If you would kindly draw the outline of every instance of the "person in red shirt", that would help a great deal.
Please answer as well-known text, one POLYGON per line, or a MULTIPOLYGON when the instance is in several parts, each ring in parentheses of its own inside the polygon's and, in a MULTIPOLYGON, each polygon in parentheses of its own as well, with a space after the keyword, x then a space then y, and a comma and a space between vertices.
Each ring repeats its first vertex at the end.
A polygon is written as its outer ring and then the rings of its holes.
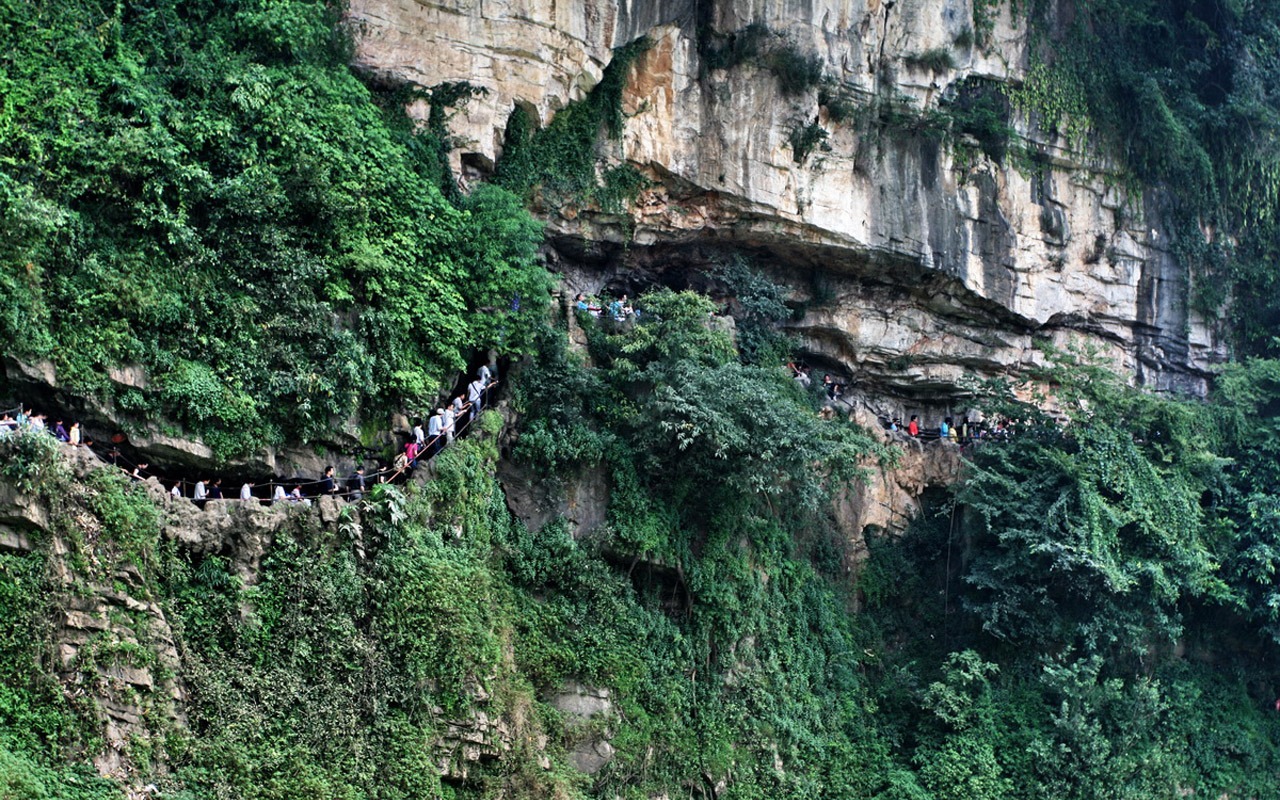
POLYGON ((911 437, 915 437, 919 435, 918 415, 912 415, 907 427, 907 431, 911 437))

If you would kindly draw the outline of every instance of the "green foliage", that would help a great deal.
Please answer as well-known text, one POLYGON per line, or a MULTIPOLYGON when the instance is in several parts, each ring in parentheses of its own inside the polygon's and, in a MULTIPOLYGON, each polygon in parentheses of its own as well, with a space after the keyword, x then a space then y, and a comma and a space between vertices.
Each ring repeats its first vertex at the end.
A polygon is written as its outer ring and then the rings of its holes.
POLYGON ((121 470, 95 470, 85 481, 86 494, 85 505, 97 520, 100 539, 95 548, 94 557, 106 562, 103 566, 110 568, 107 574, 122 562, 142 567, 155 565, 146 563, 153 558, 160 536, 161 516, 144 488, 130 480, 121 470))
POLYGON ((1003 0, 974 0, 972 6, 972 16, 973 28, 971 34, 979 46, 985 48, 990 47, 997 15, 1003 0))
POLYGON ((88 767, 67 768, 47 767, 30 758, 0 746, 0 796, 10 800, 118 800, 125 796, 118 786, 100 777, 88 767))
POLYGON ((1017 447, 983 447, 972 460, 972 474, 956 498, 979 523, 972 536, 993 538, 972 561, 965 580, 975 588, 966 600, 990 633, 1016 641, 1049 638, 1081 648, 1083 652, 1138 657, 1151 644, 1172 642, 1182 632, 1178 607, 1190 598, 1210 600, 1227 596, 1209 543, 1204 536, 1200 497, 1214 477, 1212 460, 1188 410, 1176 402, 1122 389, 1105 372, 1075 364, 1049 372, 1057 396, 1072 417, 1066 428, 1028 414, 1017 430, 1017 447))
POLYGON ((941 516, 926 513, 900 541, 872 541, 870 561, 860 577, 878 660, 870 689, 881 715, 924 787, 937 797, 1142 798, 1196 794, 1250 796, 1280 771, 1271 731, 1280 726, 1273 709, 1275 640, 1259 645, 1259 633, 1275 634, 1267 593, 1274 580, 1272 525, 1255 509, 1274 486, 1278 369, 1272 362, 1252 362, 1227 369, 1211 406, 1156 396, 1121 385, 1100 366, 1051 353, 1040 383, 1059 413, 1052 418, 1002 392, 988 393, 988 413, 1017 420, 1011 440, 982 443, 972 454, 969 475, 941 516), (930 664, 943 678, 930 682, 930 664))
POLYGON ((632 165, 622 164, 605 171, 595 194, 602 211, 609 213, 623 213, 627 203, 638 197, 639 193, 651 185, 651 181, 632 165))
POLYGON ((826 108, 829 121, 839 123, 853 120, 859 112, 865 110, 864 106, 853 92, 829 79, 824 81, 820 87, 818 97, 818 105, 826 108))
POLYGON ((764 366, 785 363, 791 355, 793 344, 779 329, 780 324, 792 318, 793 311, 786 303, 787 290, 764 277, 743 256, 736 255, 709 271, 708 275, 720 285, 724 294, 731 298, 730 307, 735 323, 735 342, 743 363, 764 366))
POLYGON ((597 149, 602 133, 616 139, 621 135, 623 123, 622 94, 628 72, 635 60, 652 45, 646 37, 616 49, 600 81, 586 98, 572 103, 557 113, 546 128, 538 130, 523 106, 517 105, 508 121, 504 143, 505 149, 497 170, 497 182, 528 201, 538 195, 548 206, 572 202, 581 206, 598 200, 607 212, 615 213, 644 186, 638 173, 626 165, 609 170, 602 186, 597 178, 599 155, 597 149))
POLYGON ((828 133, 817 121, 812 123, 795 127, 789 135, 789 142, 793 155, 793 161, 798 164, 802 164, 814 150, 828 138, 828 133))
POLYGON ((198 796, 277 797, 316 792, 331 796, 395 798, 429 796, 441 791, 431 744, 438 729, 438 707, 450 717, 467 714, 479 684, 495 692, 502 655, 501 590, 488 566, 488 528, 494 511, 492 478, 481 467, 492 464, 492 452, 477 451, 470 439, 449 450, 457 477, 480 475, 472 493, 453 492, 448 503, 404 496, 396 487, 377 486, 364 505, 358 533, 368 559, 357 558, 345 532, 317 528, 304 517, 278 535, 254 587, 241 590, 218 559, 193 562, 175 553, 169 584, 185 642, 184 667, 194 699, 188 708, 194 739, 178 767, 178 776, 198 796), (471 540, 483 527, 485 538, 471 540))
POLYGON ((785 96, 798 96, 820 85, 823 77, 823 60, 815 54, 807 53, 783 34, 771 30, 763 23, 755 22, 740 30, 727 34, 720 34, 705 28, 699 30, 699 48, 703 70, 732 69, 743 64, 756 64, 770 71, 777 79, 779 88, 785 96))
MULTIPOLYGON (((133 399, 136 413, 172 415, 225 456, 283 440, 319 438, 358 409, 377 411, 433 396, 443 377, 462 366, 466 351, 498 341, 517 351, 544 306, 543 272, 530 255, 541 235, 519 209, 487 194, 460 211, 440 193, 439 140, 414 132, 400 108, 361 84, 346 65, 350 49, 332 6, 310 0, 223 5, 158 1, 135 7, 107 7, 52 1, 2 6, 0 77, 4 96, 0 142, 0 329, 17 357, 53 357, 61 380, 78 391, 113 393, 104 371, 119 364, 141 364, 155 388, 133 399), (493 300, 523 293, 520 313, 493 314, 493 300)), ((436 87, 432 113, 467 93, 456 87, 436 87)))
POLYGON ((945 73, 955 68, 956 64, 950 49, 944 47, 940 47, 907 56, 903 59, 905 63, 933 73, 945 73))
POLYGON ((3 552, 0 556, 0 708, 0 753, 9 749, 44 759, 61 755, 61 748, 75 740, 78 729, 76 717, 63 696, 55 678, 44 669, 44 646, 49 640, 47 616, 52 610, 45 572, 47 561, 41 554, 17 555, 3 552))
MULTIPOLYGON (((574 541, 562 525, 553 524, 505 543, 518 584, 532 596, 518 604, 528 610, 516 651, 538 685, 585 675, 617 688, 624 719, 613 741, 619 752, 596 788, 600 797, 639 786, 647 794, 670 790, 696 776, 732 775, 733 792, 742 797, 838 797, 884 783, 877 773, 894 763, 887 755, 872 767, 856 757, 879 742, 855 721, 862 719, 846 600, 804 560, 816 550, 828 492, 855 475, 859 460, 878 451, 868 437, 843 423, 823 423, 766 349, 740 357, 706 297, 660 290, 637 299, 640 318, 633 325, 587 324, 593 368, 585 368, 551 346, 521 372, 516 393, 528 418, 563 423, 528 447, 522 430, 516 456, 538 464, 547 444, 571 437, 595 437, 591 460, 602 459, 612 487, 606 524, 592 540, 574 541), (770 747, 785 761, 785 773, 773 769, 770 747), (839 716, 823 712, 833 704, 844 709, 839 716)), ((789 313, 780 291, 738 259, 710 273, 729 294, 740 325, 766 327, 789 313)))
POLYGON ((65 464, 60 457, 58 441, 47 432, 24 428, 0 435, 0 475, 20 491, 30 493, 41 491, 53 492, 63 484, 68 476, 65 464))
POLYGON ((983 153, 996 162, 1003 162, 1014 133, 1010 120, 1010 104, 1001 89, 992 82, 973 78, 967 78, 959 83, 954 96, 945 106, 946 112, 951 116, 951 133, 958 138, 966 135, 974 137, 983 153))
POLYGON ((1080 86, 1059 67, 1052 67, 1043 63, 1036 63, 1028 72, 1022 84, 1007 91, 1010 102, 1024 116, 1035 117, 1036 121, 1044 130, 1061 134, 1067 141, 1069 147, 1078 150, 1083 150, 1091 123, 1088 113, 1088 105, 1080 86))
POLYGON ((759 22, 754 22, 743 28, 727 35, 714 33, 706 29, 699 29, 699 49, 704 70, 729 69, 744 63, 752 62, 769 49, 774 34, 767 26, 759 22))
POLYGON ((779 87, 785 96, 794 96, 802 94, 818 86, 822 78, 823 60, 815 54, 806 54, 791 42, 786 42, 772 49, 765 58, 765 64, 778 80, 779 87))

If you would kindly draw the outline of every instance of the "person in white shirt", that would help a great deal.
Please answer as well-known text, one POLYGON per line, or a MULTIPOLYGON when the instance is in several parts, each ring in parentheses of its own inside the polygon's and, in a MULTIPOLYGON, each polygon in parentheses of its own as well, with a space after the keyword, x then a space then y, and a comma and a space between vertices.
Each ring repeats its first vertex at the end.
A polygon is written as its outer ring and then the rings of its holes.
POLYGON ((170 491, 170 496, 176 499, 183 497, 182 493, 181 486, 180 482, 175 482, 172 487, 170 491))
POLYGON ((254 500, 252 492, 253 483, 247 482, 241 486, 239 498, 243 501, 250 501, 254 500))
POLYGON ((455 414, 452 406, 444 408, 441 426, 444 434, 446 443, 452 443, 454 438, 455 418, 455 414))
POLYGON ((478 417, 482 408, 483 394, 485 384, 479 377, 469 384, 467 399, 472 406, 472 418, 478 417))
POLYGON ((444 408, 439 408, 433 416, 428 420, 428 449, 424 456, 429 459, 437 453, 441 448, 441 441, 439 437, 443 434, 443 422, 444 408))
POLYGON ((276 485, 272 497, 272 502, 273 504, 284 501, 286 498, 286 493, 284 487, 281 485, 276 485))

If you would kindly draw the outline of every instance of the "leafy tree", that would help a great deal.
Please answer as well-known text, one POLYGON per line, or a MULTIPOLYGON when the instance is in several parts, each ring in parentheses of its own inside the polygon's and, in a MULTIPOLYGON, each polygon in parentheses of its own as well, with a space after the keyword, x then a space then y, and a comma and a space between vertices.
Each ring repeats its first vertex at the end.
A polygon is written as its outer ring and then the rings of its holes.
POLYGON ((1212 475, 1213 459, 1189 409, 1175 401, 1125 389, 1102 370, 1078 364, 1067 367, 1058 364, 1045 376, 1068 418, 1060 425, 1028 408, 1025 424, 1015 426, 1012 441, 981 446, 972 458, 970 474, 956 496, 974 526, 965 532, 980 543, 964 578, 975 590, 965 601, 990 633, 1014 641, 1048 640, 1075 644, 1087 653, 1138 656, 1154 643, 1173 641, 1181 632, 1179 605, 1188 599, 1225 600, 1231 594, 1218 574, 1199 501, 1212 475))

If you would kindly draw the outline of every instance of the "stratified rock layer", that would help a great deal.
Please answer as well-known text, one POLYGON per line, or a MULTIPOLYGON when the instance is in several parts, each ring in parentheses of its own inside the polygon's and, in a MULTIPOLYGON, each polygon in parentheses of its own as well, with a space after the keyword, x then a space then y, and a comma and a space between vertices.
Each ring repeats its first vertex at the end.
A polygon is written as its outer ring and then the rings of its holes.
POLYGON ((595 85, 615 48, 646 35, 654 44, 631 66, 625 98, 626 128, 608 160, 632 163, 656 182, 621 218, 586 209, 546 209, 554 260, 573 290, 638 289, 652 273, 697 269, 735 252, 747 252, 764 268, 792 285, 807 311, 793 326, 816 362, 858 378, 868 396, 936 404, 956 396, 963 377, 1016 373, 1037 360, 1034 340, 1085 340, 1135 379, 1158 388, 1203 392, 1206 371, 1226 353, 1215 324, 1190 312, 1188 272, 1172 255, 1166 198, 1159 191, 1122 190, 1116 169, 1100 153, 1082 152, 1015 115, 1014 123, 1034 160, 985 156, 976 143, 888 123, 868 110, 890 104, 924 114, 955 95, 962 80, 977 78, 1015 86, 1022 80, 1027 35, 1004 7, 976 34, 972 3, 955 0, 820 2, 415 2, 411 0, 354 0, 349 10, 358 32, 357 64, 365 70, 424 86, 463 80, 486 89, 449 123, 462 146, 455 154, 456 168, 485 171, 501 156, 502 137, 510 111, 518 105, 543 122, 595 85), (818 59, 827 81, 863 110, 834 122, 813 85, 788 95, 760 56, 720 70, 709 67, 705 53, 753 23, 768 29, 763 47, 818 59), (818 124, 828 137, 804 159, 791 146, 793 131, 818 124))

